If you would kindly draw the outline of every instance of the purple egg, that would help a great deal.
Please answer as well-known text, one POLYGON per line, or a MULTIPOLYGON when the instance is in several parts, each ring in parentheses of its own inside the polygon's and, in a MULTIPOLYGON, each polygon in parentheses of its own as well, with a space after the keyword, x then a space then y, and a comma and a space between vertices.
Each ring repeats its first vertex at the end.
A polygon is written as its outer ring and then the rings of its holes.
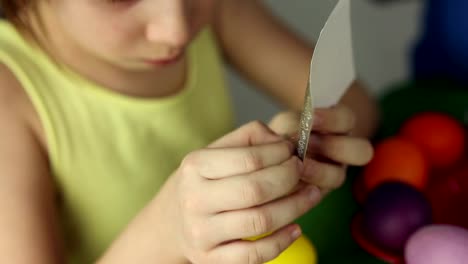
POLYGON ((422 228, 412 235, 408 241, 405 250, 405 259, 407 264, 468 264, 468 230, 461 227, 449 225, 431 225, 422 228))
POLYGON ((381 248, 397 254, 402 254, 407 240, 416 230, 431 223, 431 208, 429 203, 423 194, 411 186, 398 182, 389 182, 381 185, 370 192, 364 204, 363 213, 363 230, 367 238, 381 248))

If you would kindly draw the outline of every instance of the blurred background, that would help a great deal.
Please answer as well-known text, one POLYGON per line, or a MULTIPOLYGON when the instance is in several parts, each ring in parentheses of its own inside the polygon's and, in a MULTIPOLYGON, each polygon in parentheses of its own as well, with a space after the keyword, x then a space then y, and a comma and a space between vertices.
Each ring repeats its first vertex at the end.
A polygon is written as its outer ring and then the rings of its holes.
MULTIPOLYGON (((381 122, 378 133, 373 139, 375 154, 370 163, 362 168, 350 167, 346 181, 343 186, 329 195, 316 207, 297 220, 305 237, 309 238, 313 246, 309 247, 304 241, 289 252, 288 258, 271 264, 315 263, 316 257, 324 264, 358 263, 363 264, 451 264, 468 263, 468 149, 468 48, 468 18, 468 0, 351 0, 353 41, 355 65, 359 77, 379 100, 381 122), (309 258, 307 262, 298 261, 305 256, 309 258), (442 263, 438 257, 443 256, 442 263)), ((338 0, 264 0, 278 16, 284 20, 288 26, 314 44, 330 13, 338 0)), ((268 121, 281 108, 243 79, 232 69, 228 67, 228 76, 234 101, 238 125, 254 120, 268 121)))
MULTIPOLYGON (((422 15, 425 1, 415 0, 392 1, 362 0, 352 0, 352 16, 353 42, 355 53, 355 65, 360 78, 365 81, 374 94, 379 95, 396 82, 409 79, 410 61, 409 55, 421 31, 422 15)), ((309 40, 315 42, 328 16, 338 0, 264 0, 279 17, 280 17, 294 30, 309 40)), ((238 118, 237 123, 241 124, 255 119, 267 121, 279 110, 279 106, 269 100, 263 95, 251 89, 251 85, 237 75, 234 71, 230 70, 229 75, 238 118)))
MULTIPOLYGON (((359 78, 365 82, 372 93, 378 98, 381 120, 377 134, 372 140, 375 148, 373 160, 363 168, 350 167, 345 184, 325 198, 321 203, 298 220, 304 233, 314 244, 321 264, 359 263, 364 264, 468 264, 468 139, 468 18, 468 0, 351 0, 351 10, 355 65, 359 78)), ((315 42, 337 0, 264 0, 291 28, 310 41, 315 42)), ((239 124, 257 119, 267 122, 281 108, 254 89, 230 69, 229 76, 239 124)), ((284 263, 300 263, 293 261, 284 263)))

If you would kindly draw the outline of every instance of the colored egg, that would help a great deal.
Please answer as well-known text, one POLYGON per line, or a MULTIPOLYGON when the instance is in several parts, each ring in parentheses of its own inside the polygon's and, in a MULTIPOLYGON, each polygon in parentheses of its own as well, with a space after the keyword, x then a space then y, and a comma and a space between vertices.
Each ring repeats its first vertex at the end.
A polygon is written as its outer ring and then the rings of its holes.
POLYGON ((373 159, 370 162, 364 169, 363 174, 364 179, 363 179, 366 190, 369 191, 381 184, 390 181, 400 181, 413 186, 418 189, 422 190, 426 187, 428 180, 428 164, 421 149, 417 145, 406 139, 396 137, 392 137, 382 141, 375 146, 375 151, 373 159))
MULTIPOLYGON (((305 235, 301 235, 297 240, 293 242, 290 246, 277 257, 274 259, 266 263, 267 264, 317 264, 317 254, 315 248, 311 242, 305 235)), ((257 240, 269 235, 270 233, 245 239, 252 241, 257 240)))
POLYGON ((462 124, 452 117, 446 114, 434 112, 425 112, 416 115, 406 121, 401 128, 400 135, 410 140, 421 147, 428 159, 431 167, 438 168, 443 168, 452 166, 461 159, 464 153, 465 143, 465 131, 462 124))
POLYGON ((433 213, 433 222, 439 224, 448 224, 460 226, 468 228, 468 160, 451 170, 438 173, 431 181, 426 191, 426 195, 430 202, 433 213))
POLYGON ((447 225, 431 225, 420 229, 414 234, 410 238, 405 248, 405 259, 407 264, 468 264, 468 230, 457 226, 447 225))
MULTIPOLYGON (((403 258, 403 254, 398 254, 387 250, 381 247, 377 246, 374 242, 369 240, 366 236, 363 231, 362 218, 363 218, 362 213, 357 213, 353 218, 351 225, 351 233, 354 240, 357 244, 369 254, 388 264, 400 264, 403 258)), ((363 262, 354 261, 353 262, 351 258, 348 262, 329 262, 332 263, 361 263, 363 262)))
POLYGON ((430 205, 424 195, 412 186, 399 182, 389 182, 381 185, 371 192, 369 194, 363 206, 363 231, 369 240, 384 249, 398 254, 403 252, 404 247, 407 240, 416 230, 431 223, 431 210, 430 205))
POLYGON ((266 263, 267 264, 317 264, 317 254, 315 248, 312 244, 309 239, 302 235, 288 248, 281 254, 273 260, 266 263))

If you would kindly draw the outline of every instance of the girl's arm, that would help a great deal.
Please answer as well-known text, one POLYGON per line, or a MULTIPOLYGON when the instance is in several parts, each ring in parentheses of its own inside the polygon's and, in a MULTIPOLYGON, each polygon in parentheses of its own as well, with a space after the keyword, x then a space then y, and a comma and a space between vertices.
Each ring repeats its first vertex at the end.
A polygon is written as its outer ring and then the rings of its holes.
POLYGON ((23 264, 32 263, 43 264, 63 263, 63 258, 56 214, 54 184, 49 172, 48 161, 44 151, 37 138, 34 134, 25 114, 27 106, 24 102, 25 97, 20 86, 6 69, 0 64, 0 199, 0 211, 2 215, 0 219, 0 263, 14 263, 23 264))
MULTIPOLYGON (((64 242, 60 233, 57 206, 57 191, 54 187, 54 182, 49 169, 49 161, 47 157, 46 144, 42 138, 33 107, 23 89, 9 70, 4 66, 0 64, 0 211, 2 215, 0 219, 0 263, 31 264, 29 263, 42 264, 66 263, 64 247, 64 242)), ((175 242, 171 240, 171 232, 155 217, 167 212, 159 212, 150 205, 139 213, 102 257, 99 263, 142 263, 146 261, 153 263, 187 263, 181 252, 173 251, 175 242)))
MULTIPOLYGON (((302 108, 305 88, 308 80, 310 60, 313 53, 313 45, 295 34, 278 19, 258 0, 223 0, 219 6, 218 16, 215 23, 215 28, 227 60, 258 87, 291 110, 297 111, 302 108)), ((368 136, 372 134, 377 122, 377 108, 374 101, 360 82, 355 82, 350 88, 341 101, 353 110, 357 117, 356 127, 353 132, 359 136, 368 136)))
MULTIPOLYGON (((198 263, 263 263, 276 257, 297 239, 300 234, 300 228, 291 222, 320 202, 321 194, 318 188, 303 188, 295 192, 302 170, 298 159, 293 155, 293 144, 273 132, 264 124, 252 122, 220 138, 205 148, 188 154, 177 170, 172 174, 158 193, 133 219, 96 262, 100 264, 131 263, 168 263, 173 264, 198 263), (274 233, 270 236, 254 241, 245 241, 240 238, 259 236, 266 233, 274 233), (272 181, 283 183, 274 185, 272 181)), ((11 73, 0 64, 0 189, 0 263, 34 264, 66 263, 64 243, 60 236, 56 204, 57 193, 48 166, 45 143, 32 105, 11 73)))

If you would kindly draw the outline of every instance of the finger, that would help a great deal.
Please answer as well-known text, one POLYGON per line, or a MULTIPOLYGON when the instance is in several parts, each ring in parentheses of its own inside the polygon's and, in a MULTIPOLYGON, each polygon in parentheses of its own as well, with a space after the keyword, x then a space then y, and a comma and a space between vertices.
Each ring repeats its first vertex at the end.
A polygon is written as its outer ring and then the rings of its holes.
POLYGON ((205 149, 191 153, 183 160, 181 168, 188 170, 187 173, 196 173, 204 178, 213 180, 257 171, 271 166, 280 164, 290 158, 294 150, 294 145, 289 141, 283 140, 279 142, 249 147, 224 149, 205 149))
POLYGON ((297 132, 299 125, 300 120, 300 116, 298 113, 294 112, 283 112, 279 114, 278 114, 269 122, 269 126, 275 133, 279 135, 290 136, 297 133, 297 132))
POLYGON ((262 264, 274 259, 290 246, 296 239, 300 237, 301 233, 300 227, 296 224, 291 224, 261 239, 254 241, 237 240, 233 242, 227 243, 220 246, 211 251, 207 258, 206 263, 212 263, 235 264, 243 263, 254 264, 262 264))
POLYGON ((217 140, 209 145, 208 148, 224 148, 235 147, 250 146, 275 142, 282 140, 283 138, 270 129, 267 125, 259 121, 254 121, 244 125, 230 133, 217 140))
POLYGON ((346 171, 345 166, 338 164, 333 164, 321 162, 311 159, 307 159, 304 163, 304 172, 301 180, 307 183, 314 185, 318 187, 322 190, 335 189, 342 185, 345 181, 346 171))
POLYGON ((298 185, 302 172, 302 162, 296 156, 292 156, 290 159, 280 165, 272 166, 263 170, 257 171, 247 175, 240 175, 227 178, 220 181, 211 181, 206 189, 205 204, 210 204, 210 213, 235 210, 252 207, 266 203, 279 198, 288 194, 298 185), (213 197, 220 197, 214 200, 213 197))
POLYGON ((315 186, 308 185, 306 187, 291 195, 260 206, 238 211, 229 211, 215 215, 212 219, 210 224, 215 230, 220 230, 218 239, 222 239, 223 241, 257 236, 274 231, 292 222, 318 203, 321 198, 320 190, 315 186))
POLYGON ((353 130, 355 126, 355 115, 353 111, 349 107, 342 105, 338 105, 330 108, 326 108, 316 109, 314 113, 314 121, 313 130, 325 133, 342 134, 346 134, 353 130))
POLYGON ((371 159, 373 155, 373 149, 371 144, 367 139, 347 136, 329 135, 320 135, 322 136, 313 135, 310 140, 309 149, 312 156, 316 154, 320 155, 335 162, 340 163, 345 165, 362 166, 368 163, 371 159))

